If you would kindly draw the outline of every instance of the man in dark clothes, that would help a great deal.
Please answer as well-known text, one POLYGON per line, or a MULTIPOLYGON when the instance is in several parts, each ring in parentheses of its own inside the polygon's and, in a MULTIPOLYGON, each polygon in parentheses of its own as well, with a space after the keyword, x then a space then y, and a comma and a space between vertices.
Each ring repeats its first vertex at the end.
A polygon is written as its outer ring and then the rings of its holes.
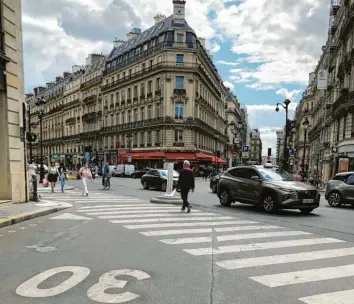
POLYGON ((179 176, 178 183, 179 186, 181 191, 181 197, 183 201, 183 205, 181 210, 184 211, 186 207, 187 209, 187 213, 191 212, 191 207, 188 201, 188 196, 189 190, 193 190, 191 191, 194 192, 195 185, 194 176, 190 168, 190 164, 189 161, 185 160, 183 166, 184 167, 179 176))

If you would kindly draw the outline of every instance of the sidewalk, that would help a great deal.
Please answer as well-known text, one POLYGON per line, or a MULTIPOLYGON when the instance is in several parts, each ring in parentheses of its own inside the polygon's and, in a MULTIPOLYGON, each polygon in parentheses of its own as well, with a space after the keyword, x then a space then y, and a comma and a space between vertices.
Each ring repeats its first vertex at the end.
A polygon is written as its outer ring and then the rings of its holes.
MULTIPOLYGON (((72 205, 67 203, 51 202, 46 199, 42 202, 32 202, 15 204, 9 203, 0 204, 0 228, 43 216, 66 209, 72 207, 72 205)), ((49 187, 44 187, 39 183, 38 193, 49 193, 52 189, 49 187)), ((75 187, 67 186, 64 190, 73 190, 75 187)), ((55 192, 60 192, 60 186, 56 188, 55 192)))

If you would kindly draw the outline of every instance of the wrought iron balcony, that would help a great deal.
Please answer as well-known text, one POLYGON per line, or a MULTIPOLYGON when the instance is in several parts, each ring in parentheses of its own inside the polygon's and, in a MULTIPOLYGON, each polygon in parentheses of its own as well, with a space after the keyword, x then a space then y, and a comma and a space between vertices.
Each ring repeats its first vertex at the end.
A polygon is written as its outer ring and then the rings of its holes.
POLYGON ((66 124, 70 124, 69 125, 77 123, 76 122, 76 118, 75 117, 71 117, 71 118, 66 119, 66 124))

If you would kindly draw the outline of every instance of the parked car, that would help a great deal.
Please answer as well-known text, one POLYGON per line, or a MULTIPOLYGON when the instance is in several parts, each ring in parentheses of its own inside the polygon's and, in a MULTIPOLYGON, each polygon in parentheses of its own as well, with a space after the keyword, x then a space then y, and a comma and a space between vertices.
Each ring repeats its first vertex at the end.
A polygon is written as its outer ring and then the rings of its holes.
POLYGON ((214 176, 210 179, 210 188, 212 191, 212 193, 217 193, 217 188, 220 178, 220 177, 224 172, 225 171, 221 172, 214 176))
POLYGON ((113 176, 117 177, 131 177, 132 174, 135 170, 135 166, 130 164, 120 164, 116 166, 115 167, 113 171, 113 176))
MULTIPOLYGON (((162 191, 166 191, 167 185, 168 170, 160 169, 153 169, 149 171, 146 174, 141 177, 141 183, 144 189, 154 188, 155 189, 159 189, 162 191)), ((179 176, 178 172, 174 171, 173 172, 173 188, 177 188, 178 184, 178 180, 179 176)))
POLYGON ((149 171, 153 169, 151 168, 145 168, 141 170, 136 170, 131 174, 133 175, 131 175, 133 179, 140 178, 149 171))
POLYGON ((217 192, 222 206, 229 206, 233 203, 238 202, 248 204, 252 204, 260 207, 267 212, 274 212, 278 209, 298 209, 303 213, 307 214, 319 207, 320 201, 320 193, 314 186, 297 181, 287 172, 281 169, 274 170, 260 166, 240 166, 227 170, 220 178, 217 192))
POLYGON ((332 179, 328 181, 326 187, 325 198, 328 202, 331 207, 339 207, 344 204, 350 204, 354 206, 354 172, 346 172, 342 173, 337 173, 332 179))

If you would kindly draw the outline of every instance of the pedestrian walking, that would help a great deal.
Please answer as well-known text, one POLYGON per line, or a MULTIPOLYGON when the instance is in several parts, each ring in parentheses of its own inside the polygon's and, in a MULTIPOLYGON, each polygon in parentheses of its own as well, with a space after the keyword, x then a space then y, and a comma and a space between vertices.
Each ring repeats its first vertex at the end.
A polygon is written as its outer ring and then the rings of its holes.
POLYGON ((51 192, 54 193, 54 191, 56 184, 57 183, 59 174, 58 171, 57 166, 56 168, 54 161, 48 169, 48 174, 47 179, 51 184, 51 192))
POLYGON ((184 211, 187 207, 187 213, 190 213, 191 209, 191 207, 188 201, 188 194, 191 189, 193 193, 194 192, 195 184, 194 176, 190 168, 190 165, 189 161, 185 160, 183 164, 183 168, 181 172, 180 173, 178 181, 178 185, 181 190, 181 197, 183 201, 183 205, 181 210, 184 211))
POLYGON ((82 195, 85 196, 85 195, 88 196, 88 192, 87 183, 88 180, 92 181, 92 176, 91 171, 89 168, 88 163, 86 163, 84 167, 81 168, 79 172, 81 179, 83 189, 82 190, 82 195))
POLYGON ((63 163, 61 163, 58 169, 60 184, 61 182, 61 192, 64 193, 64 189, 65 183, 67 176, 67 170, 63 163))

